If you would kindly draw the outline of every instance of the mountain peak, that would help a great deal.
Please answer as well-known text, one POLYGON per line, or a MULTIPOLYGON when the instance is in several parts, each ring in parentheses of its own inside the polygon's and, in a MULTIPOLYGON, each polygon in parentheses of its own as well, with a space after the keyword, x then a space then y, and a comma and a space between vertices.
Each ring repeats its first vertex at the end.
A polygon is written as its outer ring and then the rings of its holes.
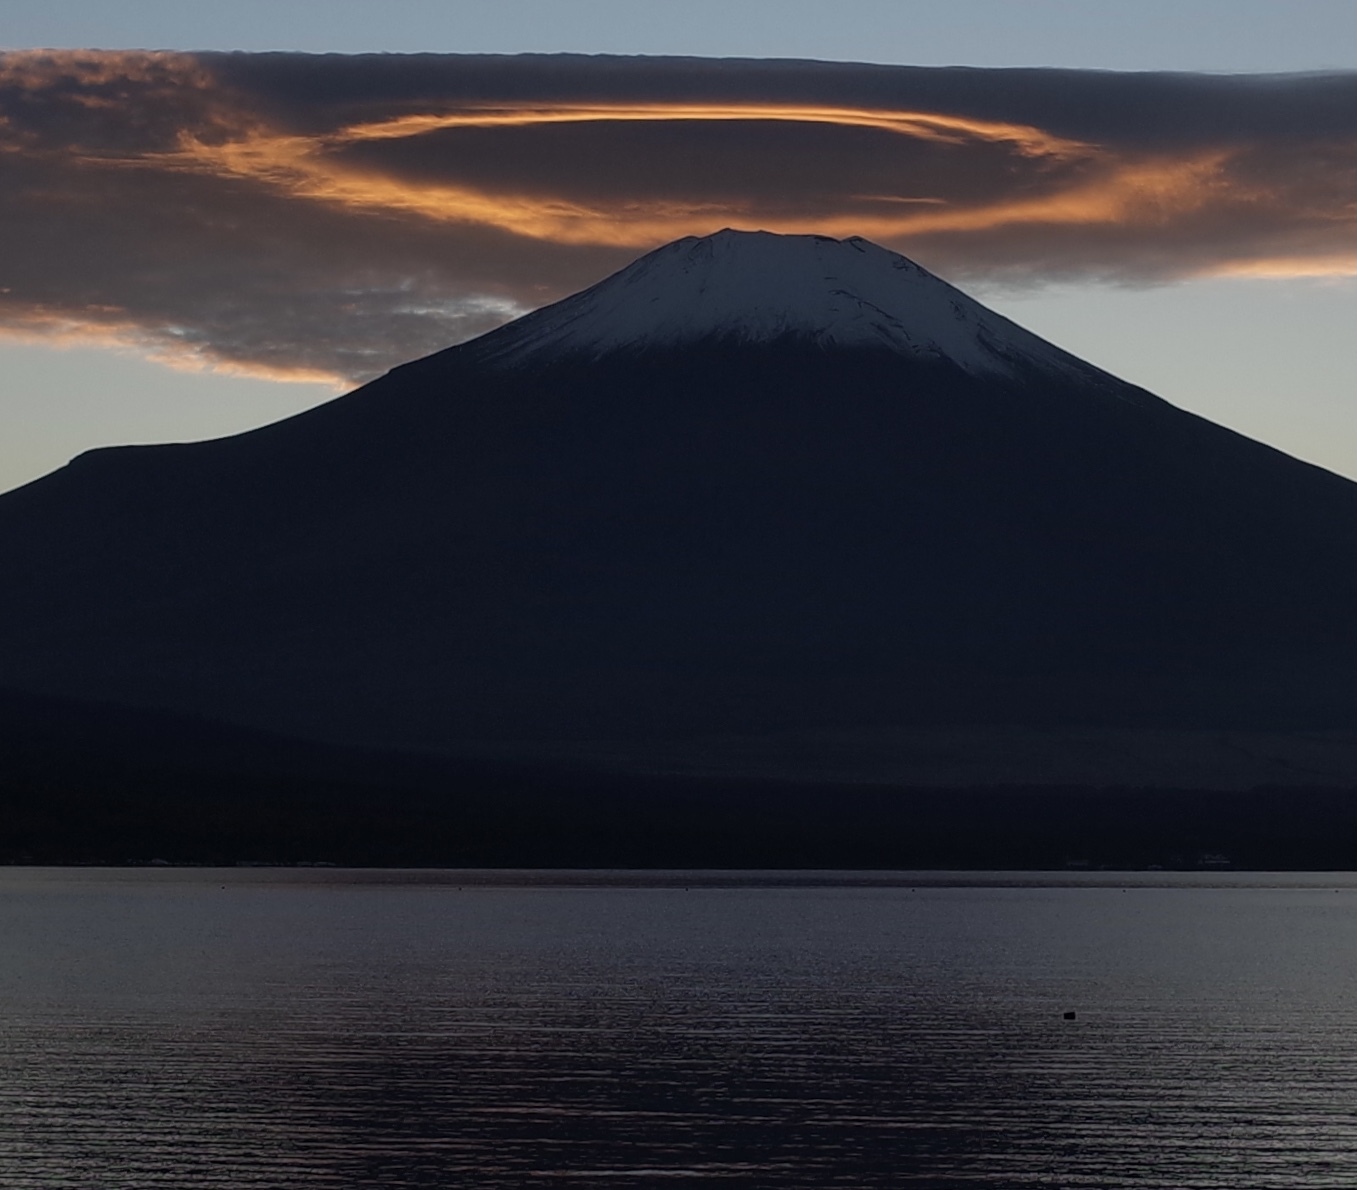
POLYGON ((544 357, 565 354, 597 358, 617 351, 643 351, 712 339, 756 344, 791 336, 827 347, 884 349, 921 360, 948 361, 969 373, 1011 375, 1026 367, 1087 375, 1087 365, 988 309, 902 255, 857 236, 842 240, 818 235, 790 235, 726 229, 704 237, 689 236, 660 247, 587 290, 528 315, 485 337, 480 348, 488 358, 508 367, 539 363, 544 357))

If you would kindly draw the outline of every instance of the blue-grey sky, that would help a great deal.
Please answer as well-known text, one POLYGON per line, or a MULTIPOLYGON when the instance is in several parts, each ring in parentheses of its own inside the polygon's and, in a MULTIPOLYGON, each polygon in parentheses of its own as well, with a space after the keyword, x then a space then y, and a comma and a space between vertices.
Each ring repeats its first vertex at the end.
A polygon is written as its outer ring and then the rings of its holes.
POLYGON ((1116 4, 1098 0, 843 0, 686 0, 681 5, 661 0, 314 0, 235 0, 228 4, 150 0, 0 0, 0 47, 288 50, 315 52, 588 53, 800 58, 918 65, 1053 66, 1102 69, 1255 72, 1350 68, 1357 64, 1357 6, 1349 0, 1146 0, 1116 4))
MULTIPOLYGON (((31 296, 0 274, 0 291, 24 307, 0 336, 0 490, 24 482, 94 445, 214 436, 275 419, 333 395, 343 381, 305 382, 307 372, 361 378, 365 364, 341 353, 368 351, 377 367, 392 364, 363 337, 382 336, 397 358, 449 341, 593 279, 645 248, 646 230, 605 249, 560 253, 486 238, 456 258, 476 283, 451 300, 446 277, 425 283, 407 262, 398 306, 378 259, 355 258, 341 285, 370 287, 346 304, 366 317, 367 331, 346 329, 315 290, 341 283, 296 250, 297 229, 275 259, 298 273, 272 287, 296 324, 284 328, 258 287, 175 231, 177 209, 202 199, 166 188, 142 226, 126 214, 146 196, 111 194, 93 206, 66 199, 64 209, 24 233, 53 263, 31 296), (160 220, 170 249, 155 265, 162 307, 141 309, 111 280, 142 258, 160 220), (64 286, 123 314, 103 320, 73 317, 64 286), (278 334, 272 339, 224 308, 252 297, 278 334), (88 268, 60 264, 66 242, 84 245, 88 268), (182 326, 167 324, 163 303, 183 306, 182 326), (239 374, 241 370, 294 377, 288 383, 239 374)), ((1357 4, 1189 0, 1118 5, 1047 0, 935 3, 726 0, 683 4, 501 0, 494 3, 284 3, 17 3, 0 0, 0 47, 338 52, 590 53, 810 59, 920 66, 1055 67, 1090 70, 1234 73, 1352 70, 1357 64, 1357 4)), ((1357 477, 1357 434, 1352 429, 1357 353, 1350 344, 1357 299, 1351 264, 1333 267, 1332 240, 1317 241, 1313 221, 1254 224, 1211 210, 1208 223, 1125 244, 1057 228, 1058 243, 1004 238, 918 241, 924 262, 1037 332, 1174 402, 1312 461, 1357 477)), ((1126 118, 1081 129, 1081 143, 1097 131, 1137 169, 1170 141, 1165 124, 1191 125, 1197 102, 1165 121, 1163 94, 1138 83, 1126 93, 1126 118)), ((1310 120, 1296 90, 1280 90, 1278 127, 1256 133, 1250 176, 1311 171, 1322 152, 1302 144, 1297 172, 1275 149, 1297 135, 1282 119, 1310 120)), ((365 163, 430 194, 430 158, 390 141, 375 143, 365 163)), ((1351 139, 1309 187, 1283 196, 1294 205, 1350 202, 1351 139)), ((305 122, 286 92, 286 70, 262 80, 248 71, 231 84, 274 105, 294 132, 305 122)), ((425 249, 425 229, 374 240, 373 252, 415 261, 425 249)), ((1179 165, 1220 139, 1216 130, 1173 129, 1179 165)), ((856 170, 866 159, 841 138, 814 144, 856 170)), ((521 149, 496 141, 484 168, 509 169, 521 149)), ((624 141, 593 140, 604 180, 624 141)), ((765 201, 761 215, 801 227, 814 211, 778 212, 765 201)), ((898 87, 849 75, 834 87, 898 87)), ((985 172, 981 162, 956 183, 958 195, 985 172)), ((823 216, 868 219, 869 209, 825 211, 823 216)), ((345 227, 335 222, 336 253, 347 251, 345 227)), ((260 269, 260 259, 244 253, 236 270, 260 269)), ((73 196, 84 183, 72 173, 63 184, 73 196)), ((524 160, 539 160, 544 142, 532 143, 524 160)), ((790 139, 786 152, 805 154, 807 142, 790 139)), ((307 223, 323 239, 326 213, 307 223)), ((353 94, 366 100, 372 88, 360 79, 353 94)), ((1261 129, 1272 116, 1246 117, 1261 129)))

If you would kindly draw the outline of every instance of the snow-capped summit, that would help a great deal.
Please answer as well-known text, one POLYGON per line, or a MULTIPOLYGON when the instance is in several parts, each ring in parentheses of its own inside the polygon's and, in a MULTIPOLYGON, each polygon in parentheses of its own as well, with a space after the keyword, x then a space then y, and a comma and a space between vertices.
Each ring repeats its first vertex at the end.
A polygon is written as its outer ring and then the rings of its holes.
POLYGON ((706 237, 686 237, 657 249, 589 289, 533 313, 487 336, 480 345, 486 359, 510 366, 539 361, 544 355, 577 354, 593 359, 611 352, 678 346, 712 338, 759 344, 792 335, 824 346, 885 348, 917 359, 948 360, 969 373, 1011 375, 1024 365, 1086 376, 1094 369, 990 310, 905 257, 859 237, 839 240, 817 235, 783 235, 727 229, 706 237))

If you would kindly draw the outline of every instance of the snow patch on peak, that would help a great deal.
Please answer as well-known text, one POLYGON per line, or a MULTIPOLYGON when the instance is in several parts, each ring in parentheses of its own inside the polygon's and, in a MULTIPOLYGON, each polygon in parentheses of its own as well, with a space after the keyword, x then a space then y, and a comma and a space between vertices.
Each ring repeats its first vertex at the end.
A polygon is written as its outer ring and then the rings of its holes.
POLYGON ((842 241, 819 235, 789 236, 727 229, 707 237, 686 237, 657 249, 589 289, 523 317, 478 341, 485 358, 506 366, 531 365, 546 356, 566 354, 596 358, 618 351, 641 351, 717 338, 757 344, 792 335, 824 346, 885 348, 913 358, 949 361, 970 373, 1013 374, 1026 364, 1068 373, 1094 371, 1073 357, 988 309, 901 255, 856 236, 842 241))

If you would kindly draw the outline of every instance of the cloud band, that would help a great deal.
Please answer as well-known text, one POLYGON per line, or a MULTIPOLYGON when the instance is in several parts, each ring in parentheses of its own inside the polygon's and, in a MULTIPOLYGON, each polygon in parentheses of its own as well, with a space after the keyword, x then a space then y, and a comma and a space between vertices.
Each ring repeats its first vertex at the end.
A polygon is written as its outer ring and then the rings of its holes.
POLYGON ((1212 274, 1297 275, 1354 272, 1357 174, 1357 76, 1349 74, 1237 77, 1032 70, 931 69, 795 62, 577 57, 215 55, 68 52, 0 55, 0 332, 132 342, 168 361, 348 383, 471 335, 597 279, 651 245, 728 225, 875 238, 947 276, 1031 284, 1070 277, 1142 282, 1212 274))

